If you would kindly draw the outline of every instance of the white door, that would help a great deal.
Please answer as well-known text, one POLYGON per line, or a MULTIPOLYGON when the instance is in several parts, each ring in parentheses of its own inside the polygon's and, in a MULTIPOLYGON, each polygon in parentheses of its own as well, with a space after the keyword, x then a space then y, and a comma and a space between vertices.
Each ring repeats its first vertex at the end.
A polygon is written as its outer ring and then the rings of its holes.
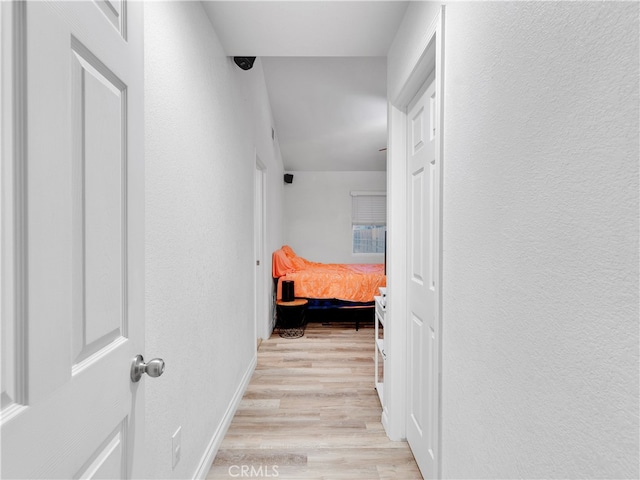
POLYGON ((8 215, 13 237, 20 240, 11 246, 15 262, 3 262, 3 299, 7 289, 13 290, 9 306, 3 304, 3 364, 9 361, 8 378, 3 378, 2 451, 2 478, 127 478, 139 476, 144 423, 143 382, 131 383, 130 372, 132 358, 144 350, 144 179, 142 3, 106 0, 98 2, 15 2, 3 12, 12 9, 15 62, 2 65, 14 70, 13 96, 3 98, 3 110, 15 100, 13 159, 3 154, 3 172, 6 164, 13 169, 11 209, 3 209, 3 226, 8 215))
POLYGON ((437 316, 438 286, 438 224, 439 166, 436 161, 436 110, 435 81, 424 92, 419 94, 408 108, 408 209, 408 274, 408 377, 407 439, 424 478, 431 479, 437 476, 439 395, 439 328, 437 316))
POLYGON ((254 209, 254 227, 255 269, 255 314, 256 336, 260 338, 267 338, 269 334, 266 316, 266 289, 264 241, 265 236, 264 201, 265 173, 259 162, 256 163, 255 178, 254 209))

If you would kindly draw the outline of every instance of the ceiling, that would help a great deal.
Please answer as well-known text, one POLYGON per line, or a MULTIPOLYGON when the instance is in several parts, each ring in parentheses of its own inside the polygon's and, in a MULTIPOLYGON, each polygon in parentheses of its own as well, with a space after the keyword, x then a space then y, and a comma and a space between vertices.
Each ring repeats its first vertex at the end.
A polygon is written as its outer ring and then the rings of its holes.
POLYGON ((262 59, 265 76, 282 156, 286 169, 308 171, 386 171, 386 152, 379 152, 386 144, 387 109, 386 100, 386 59, 382 57, 274 57, 262 59))
POLYGON ((387 154, 378 150, 386 146, 386 54, 404 15, 408 2, 402 1, 206 1, 202 2, 228 56, 258 56, 263 67, 277 134, 286 170, 319 171, 385 171, 387 154))

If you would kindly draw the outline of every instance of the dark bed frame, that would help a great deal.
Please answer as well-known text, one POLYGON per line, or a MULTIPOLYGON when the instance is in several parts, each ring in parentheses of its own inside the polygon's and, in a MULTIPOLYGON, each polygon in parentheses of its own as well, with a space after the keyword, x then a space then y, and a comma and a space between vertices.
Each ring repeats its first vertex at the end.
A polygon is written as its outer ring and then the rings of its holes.
MULTIPOLYGON (((313 318, 316 312, 321 317, 321 313, 333 310, 338 310, 342 312, 349 312, 355 321, 355 328, 358 332, 361 318, 370 314, 372 322, 374 320, 375 310, 375 301, 367 302, 358 302, 335 299, 326 299, 308 298, 304 297, 309 301, 307 309, 308 314, 307 318, 313 318)), ((276 301, 278 278, 274 278, 272 293, 272 316, 273 324, 275 327, 277 320, 276 301)), ((330 323, 325 318, 322 322, 326 324, 330 323)))

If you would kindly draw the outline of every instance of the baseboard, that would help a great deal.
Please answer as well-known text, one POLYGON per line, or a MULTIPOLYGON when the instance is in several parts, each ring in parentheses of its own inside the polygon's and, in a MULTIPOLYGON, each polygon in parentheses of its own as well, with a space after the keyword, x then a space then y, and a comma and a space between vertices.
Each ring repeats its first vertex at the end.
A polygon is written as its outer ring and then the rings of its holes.
POLYGON ((257 364, 257 353, 253 358, 240 383, 218 427, 214 433, 207 447, 194 476, 194 480, 205 480, 209 470, 236 412, 253 374, 257 364))
POLYGON ((381 416, 381 422, 385 431, 387 435, 387 437, 392 438, 390 437, 389 436, 389 420, 388 415, 387 408, 383 408, 383 410, 381 416))

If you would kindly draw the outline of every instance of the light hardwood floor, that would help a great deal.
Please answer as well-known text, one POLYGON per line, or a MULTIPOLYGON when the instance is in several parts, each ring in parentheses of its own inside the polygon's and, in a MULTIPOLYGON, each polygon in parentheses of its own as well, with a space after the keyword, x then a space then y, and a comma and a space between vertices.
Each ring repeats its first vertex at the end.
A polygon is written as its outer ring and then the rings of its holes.
POLYGON ((208 475, 207 480, 236 478, 329 479, 351 479, 366 480, 387 479, 418 480, 422 478, 406 442, 393 442, 388 439, 380 422, 381 408, 373 384, 373 326, 365 325, 356 333, 353 324, 334 324, 327 326, 317 323, 310 323, 303 338, 283 339, 276 333, 260 344, 256 370, 208 475))

